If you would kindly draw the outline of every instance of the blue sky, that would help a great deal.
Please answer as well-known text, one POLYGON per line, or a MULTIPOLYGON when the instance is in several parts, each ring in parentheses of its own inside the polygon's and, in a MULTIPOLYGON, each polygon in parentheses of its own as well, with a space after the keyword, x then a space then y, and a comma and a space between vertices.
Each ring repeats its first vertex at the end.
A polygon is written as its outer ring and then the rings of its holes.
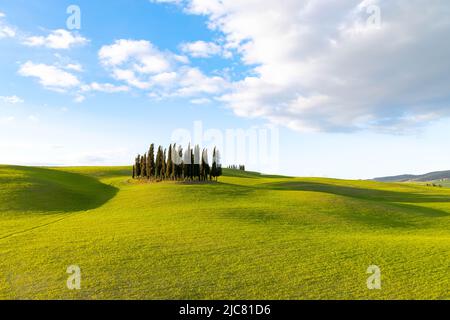
MULTIPOLYGON (((274 166, 247 159, 234 159, 234 153, 224 139, 223 144, 224 163, 245 162, 249 169, 301 176, 323 176, 343 178, 369 178, 386 175, 450 169, 450 153, 445 146, 449 136, 450 69, 448 35, 450 28, 448 21, 449 6, 444 0, 432 3, 416 0, 406 5, 401 1, 313 1, 230 1, 225 4, 215 0, 149 0, 83 1, 46 0, 38 2, 2 0, 0 7, 0 163, 32 165, 110 165, 129 164, 136 153, 145 151, 151 141, 168 146, 181 127, 193 134, 195 122, 201 121, 205 133, 203 145, 219 144, 209 134, 226 136, 227 130, 274 134, 274 127, 278 130, 278 148, 258 140, 256 148, 267 148, 277 160, 274 166), (68 5, 76 4, 81 10, 81 30, 69 30, 66 23, 68 5)), ((248 157, 255 157, 248 141, 248 157)))

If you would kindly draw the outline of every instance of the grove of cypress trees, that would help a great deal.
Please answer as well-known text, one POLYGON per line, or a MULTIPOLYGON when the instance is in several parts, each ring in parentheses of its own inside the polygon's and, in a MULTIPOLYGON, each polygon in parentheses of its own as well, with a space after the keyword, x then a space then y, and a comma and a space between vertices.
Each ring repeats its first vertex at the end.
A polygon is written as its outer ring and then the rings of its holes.
MULTIPOLYGON (((212 165, 210 166, 208 159, 208 151, 206 148, 201 151, 199 145, 195 145, 192 149, 190 143, 184 153, 182 147, 175 144, 171 145, 166 149, 159 145, 155 158, 155 145, 151 144, 148 152, 143 155, 138 154, 132 167, 132 175, 133 179, 140 178, 155 179, 159 181, 168 179, 173 180, 203 181, 212 180, 218 180, 218 177, 222 175, 222 166, 220 162, 220 155, 219 151, 215 146, 212 156, 212 165)), ((242 170, 246 170, 244 165, 233 165, 228 167, 242 170)))

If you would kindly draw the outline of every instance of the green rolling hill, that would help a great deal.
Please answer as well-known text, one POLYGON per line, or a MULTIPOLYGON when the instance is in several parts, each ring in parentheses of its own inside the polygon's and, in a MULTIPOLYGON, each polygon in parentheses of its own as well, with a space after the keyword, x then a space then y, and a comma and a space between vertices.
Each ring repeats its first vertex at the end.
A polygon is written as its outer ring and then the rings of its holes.
POLYGON ((418 184, 268 176, 225 169, 218 183, 147 183, 130 179, 131 167, 36 168, 0 165, 0 298, 5 299, 438 299, 449 299, 450 247, 450 190, 445 188, 430 188, 418 184), (66 289, 68 265, 79 265, 82 273, 82 289, 73 291, 66 289), (367 290, 367 268, 371 265, 380 266, 382 276, 382 290, 367 290))

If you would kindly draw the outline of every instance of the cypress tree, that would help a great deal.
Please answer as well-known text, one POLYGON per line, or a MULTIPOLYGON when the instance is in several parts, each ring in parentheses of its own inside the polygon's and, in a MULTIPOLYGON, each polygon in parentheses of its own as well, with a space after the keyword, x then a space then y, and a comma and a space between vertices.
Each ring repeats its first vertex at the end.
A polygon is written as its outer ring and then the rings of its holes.
POLYGON ((151 177, 151 173, 150 175, 151 170, 150 165, 150 152, 148 152, 147 155, 146 170, 147 175, 147 179, 150 179, 151 177))
POLYGON ((178 180, 182 179, 183 169, 183 160, 182 162, 183 156, 183 150, 181 146, 178 146, 178 154, 179 164, 177 164, 177 178, 178 180))
POLYGON ((140 161, 141 158, 139 154, 138 154, 136 158, 135 164, 136 168, 136 177, 140 177, 141 166, 140 161))
POLYGON ((133 165, 132 172, 132 178, 135 179, 135 165, 133 165))
MULTIPOLYGON (((222 166, 220 157, 220 153, 218 149, 216 152, 216 161, 217 167, 216 176, 218 177, 222 176, 223 172, 222 171, 222 166)), ((217 181, 217 178, 216 179, 217 181)))
POLYGON ((192 181, 194 178, 194 172, 195 168, 194 159, 195 161, 194 157, 194 153, 192 149, 191 148, 190 155, 191 160, 190 165, 190 180, 192 181))
POLYGON ((200 182, 200 154, 199 147, 197 144, 194 148, 193 153, 193 177, 197 177, 197 178, 200 182))
POLYGON ((161 174, 164 180, 166 177, 166 149, 164 149, 162 161, 162 174, 161 174))
POLYGON ((202 180, 204 181, 208 180, 208 177, 210 173, 210 169, 208 161, 207 149, 203 149, 202 155, 201 166, 201 172, 202 180))
POLYGON ((140 161, 141 168, 140 171, 140 176, 143 177, 144 177, 145 164, 144 161, 144 156, 141 156, 140 161))
POLYGON ((148 174, 149 178, 154 178, 155 176, 155 159, 154 150, 154 146, 153 142, 150 146, 148 156, 148 168, 149 166, 148 174))
POLYGON ((190 153, 191 155, 190 148, 190 143, 184 153, 183 162, 183 168, 182 166, 183 174, 183 179, 189 179, 190 175, 190 166, 191 158, 190 153))
POLYGON ((214 148, 213 151, 212 166, 210 174, 212 178, 215 178, 217 175, 217 170, 216 153, 216 148, 214 148))
POLYGON ((173 177, 173 168, 172 151, 172 145, 170 145, 168 149, 167 165, 166 168, 166 176, 168 179, 172 179, 173 177))
POLYGON ((156 154, 155 165, 155 175, 157 179, 159 179, 161 171, 161 162, 160 151, 160 147, 158 147, 158 150, 156 154))
POLYGON ((143 177, 147 177, 147 153, 145 153, 143 157, 142 169, 142 173, 143 177))

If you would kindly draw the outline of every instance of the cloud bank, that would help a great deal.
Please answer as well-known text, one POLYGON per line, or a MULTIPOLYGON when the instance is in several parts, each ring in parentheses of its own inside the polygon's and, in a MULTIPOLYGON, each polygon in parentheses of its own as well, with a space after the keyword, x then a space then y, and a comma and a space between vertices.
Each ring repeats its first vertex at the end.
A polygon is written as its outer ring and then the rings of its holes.
POLYGON ((282 1, 266 0, 172 0, 156 2, 172 3, 182 7, 185 13, 206 16, 209 28, 222 33, 227 46, 240 54, 241 61, 253 70, 253 75, 232 84, 232 91, 220 97, 238 116, 257 117, 301 131, 349 131, 363 129, 398 132, 413 128, 450 114, 450 45, 448 38, 450 31, 450 7, 447 0, 426 1, 422 0, 353 0, 333 1, 317 0, 313 1, 289 0, 282 1))

